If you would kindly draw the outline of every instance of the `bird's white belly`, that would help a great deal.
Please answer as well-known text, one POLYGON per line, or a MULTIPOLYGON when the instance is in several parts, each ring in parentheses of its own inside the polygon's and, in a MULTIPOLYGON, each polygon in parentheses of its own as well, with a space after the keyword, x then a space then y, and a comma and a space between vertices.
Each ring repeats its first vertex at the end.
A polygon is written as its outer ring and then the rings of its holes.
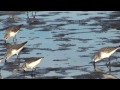
POLYGON ((40 63, 41 59, 38 60, 29 64, 27 64, 27 68, 32 69, 34 68, 40 63))
POLYGON ((10 35, 12 37, 14 37, 18 32, 19 31, 15 32, 11 32, 10 35))
POLYGON ((16 33, 12 32, 10 34, 11 37, 15 36, 16 33))
POLYGON ((15 49, 12 50, 12 55, 16 54, 17 50, 15 49))
POLYGON ((17 50, 15 49, 12 50, 12 54, 14 55, 14 54, 18 55, 19 53, 23 48, 22 46, 21 48, 17 50))
POLYGON ((16 54, 18 55, 19 53, 23 48, 22 46, 21 48, 17 50, 16 54))
POLYGON ((102 56, 101 54, 102 58, 109 58, 116 50, 113 51, 109 53, 106 53, 102 52, 102 56))

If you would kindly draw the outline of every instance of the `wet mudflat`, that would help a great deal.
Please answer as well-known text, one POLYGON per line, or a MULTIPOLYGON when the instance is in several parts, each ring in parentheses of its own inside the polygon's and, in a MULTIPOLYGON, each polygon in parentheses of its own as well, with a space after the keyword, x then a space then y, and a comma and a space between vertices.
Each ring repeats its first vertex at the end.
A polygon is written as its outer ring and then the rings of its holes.
MULTIPOLYGON (((3 79, 112 79, 110 78, 115 79, 120 78, 120 52, 119 50, 115 53, 112 55, 110 68, 107 67, 106 63, 107 59, 105 59, 97 63, 96 64, 96 70, 94 70, 93 65, 88 62, 91 62, 93 56, 100 48, 108 46, 116 46, 120 45, 119 43, 120 39, 120 12, 114 11, 37 11, 36 15, 35 16, 35 23, 29 23, 27 20, 27 13, 18 11, 19 12, 5 12, 1 11, 0 14, 0 58, 3 58, 6 52, 6 49, 4 43, 4 37, 5 31, 7 26, 13 25, 24 24, 20 31, 17 35, 16 37, 17 39, 16 43, 21 43, 27 41, 29 41, 28 42, 24 48, 20 53, 20 66, 14 64, 14 62, 16 58, 16 56, 11 57, 8 61, 9 63, 5 65, 4 62, 0 63, 1 69, 1 74, 0 78, 3 79), (25 59, 31 57, 45 57, 37 67, 36 70, 36 74, 35 76, 31 75, 31 70, 26 71, 24 76, 24 72, 18 72, 15 74, 13 74, 13 69, 18 68, 24 63, 25 59), (14 13, 17 16, 14 20, 10 18, 9 14, 10 15, 14 13)), ((8 41, 8 42, 12 44, 13 43, 12 38, 8 41)), ((31 11, 29 14, 30 18, 33 18, 31 11)))

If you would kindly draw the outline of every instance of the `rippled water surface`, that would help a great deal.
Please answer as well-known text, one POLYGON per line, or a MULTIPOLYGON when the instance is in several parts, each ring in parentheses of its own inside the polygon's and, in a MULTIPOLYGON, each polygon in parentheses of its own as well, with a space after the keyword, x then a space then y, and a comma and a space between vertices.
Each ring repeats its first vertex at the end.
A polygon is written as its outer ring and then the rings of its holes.
MULTIPOLYGON (((101 61, 96 64, 97 66, 96 71, 94 71, 93 65, 88 62, 91 62, 93 56, 100 48, 108 46, 116 46, 120 45, 120 20, 120 12, 114 11, 37 11, 35 16, 36 20, 36 23, 31 24, 27 22, 27 12, 11 12, 6 11, 6 12, 1 11, 0 14, 0 58, 3 58, 6 52, 6 49, 4 45, 4 40, 5 28, 11 25, 15 25, 24 24, 20 31, 17 35, 16 38, 17 38, 17 42, 15 43, 21 43, 25 41, 28 41, 24 48, 20 53, 20 58, 21 62, 20 66, 19 66, 12 64, 16 58, 16 56, 11 57, 8 61, 10 63, 6 65, 3 63, 0 64, 1 68, 1 79, 19 79, 31 78, 46 79, 48 78, 53 79, 92 79, 113 78, 120 78, 120 72, 119 74, 120 68, 119 69, 120 65, 119 63, 120 59, 120 54, 119 50, 115 53, 112 55, 111 60, 112 61, 111 68, 111 72, 110 70, 106 65, 106 61, 107 59, 101 61), (13 69, 20 67, 23 63, 25 59, 31 57, 45 57, 37 67, 35 78, 31 76, 30 71, 27 71, 25 76, 24 77, 23 72, 18 72, 15 74, 12 73, 13 69), (10 20, 9 17, 12 13, 16 14, 18 18, 14 20, 10 20)), ((12 37, 9 41, 9 43, 13 44, 12 37)), ((32 18, 32 14, 30 11, 29 14, 30 18, 32 18)))

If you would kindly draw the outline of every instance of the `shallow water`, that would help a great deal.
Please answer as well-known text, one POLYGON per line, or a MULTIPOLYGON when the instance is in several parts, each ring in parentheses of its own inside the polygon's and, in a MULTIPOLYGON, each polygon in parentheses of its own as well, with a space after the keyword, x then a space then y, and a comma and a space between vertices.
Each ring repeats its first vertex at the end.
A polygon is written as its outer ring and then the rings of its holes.
MULTIPOLYGON (((26 20, 27 16, 26 12, 18 12, 14 13, 19 17, 19 19, 11 22, 9 21, 8 20, 9 15, 7 11, 5 12, 0 12, 0 58, 3 58, 6 52, 6 48, 4 46, 4 40, 5 28, 9 26, 9 25, 13 25, 24 24, 24 25, 20 30, 16 37, 17 39, 17 43, 21 43, 25 41, 28 41, 23 50, 21 51, 20 56, 21 62, 20 66, 17 66, 11 63, 7 65, 4 65, 4 62, 0 64, 2 68, 1 73, 1 78, 3 79, 7 78, 8 79, 27 79, 31 78, 44 79, 100 79, 104 78, 105 75, 111 75, 111 76, 116 78, 120 78, 120 72, 119 65, 116 65, 119 67, 115 67, 111 65, 111 72, 109 69, 106 65, 106 59, 101 61, 97 63, 97 68, 101 70, 102 71, 94 71, 93 65, 88 62, 92 62, 92 57, 100 48, 108 46, 117 46, 119 45, 120 31, 119 32, 120 25, 119 27, 120 12, 114 11, 37 11, 36 15, 37 23, 30 25, 26 20), (14 76, 12 72, 13 70, 14 69, 20 67, 24 61, 25 58, 29 58, 30 57, 44 57, 44 58, 38 66, 35 77, 32 77, 30 71, 27 71, 25 76, 24 77, 23 72, 17 72, 14 76)), ((120 61, 119 58, 119 51, 118 51, 112 55, 111 60, 113 63, 117 61, 118 62, 120 61)), ((16 58, 16 56, 12 56, 8 61, 9 62, 13 62, 16 58)), ((9 41, 9 43, 13 43, 12 38, 9 41)), ((30 11, 29 15, 32 17, 30 11)))

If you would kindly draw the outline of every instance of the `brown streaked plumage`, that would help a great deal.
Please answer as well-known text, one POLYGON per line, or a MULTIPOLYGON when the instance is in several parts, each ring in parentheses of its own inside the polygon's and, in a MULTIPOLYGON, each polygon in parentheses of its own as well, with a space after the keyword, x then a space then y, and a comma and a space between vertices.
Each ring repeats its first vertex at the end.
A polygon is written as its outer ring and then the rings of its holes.
POLYGON ((25 59, 25 63, 29 64, 33 62, 38 60, 39 59, 44 57, 30 57, 32 58, 28 58, 26 61, 25 59))
POLYGON ((100 49, 101 52, 105 52, 109 53, 114 50, 120 47, 118 46, 114 47, 105 47, 100 49))
POLYGON ((93 58, 93 62, 96 62, 101 60, 105 58, 109 58, 112 54, 116 52, 116 50, 120 49, 120 46, 115 46, 117 47, 106 47, 102 48, 95 54, 93 58))
POLYGON ((13 44, 13 45, 9 43, 6 43, 6 48, 9 49, 18 49, 23 46, 24 46, 27 42, 27 41, 20 44, 13 44))
POLYGON ((19 24, 21 25, 15 25, 8 27, 5 33, 5 36, 4 37, 6 41, 12 37, 14 37, 18 32, 23 25, 24 24, 19 24))

